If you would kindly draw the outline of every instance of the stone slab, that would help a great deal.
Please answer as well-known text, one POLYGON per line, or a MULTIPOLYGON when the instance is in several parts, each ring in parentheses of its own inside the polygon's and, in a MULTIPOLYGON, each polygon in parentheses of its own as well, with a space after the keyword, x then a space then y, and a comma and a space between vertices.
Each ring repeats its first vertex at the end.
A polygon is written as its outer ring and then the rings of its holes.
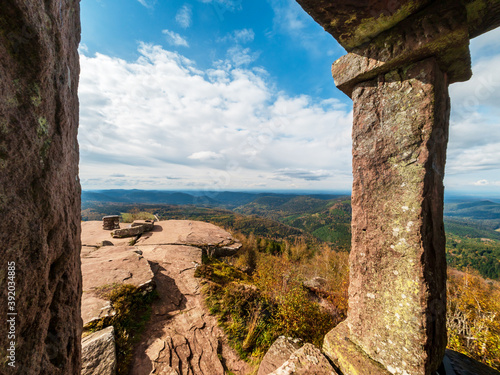
POLYGON ((93 333, 83 338, 82 339, 82 368, 81 375, 115 375, 117 366, 116 357, 116 350, 115 346, 114 329, 112 325, 102 330, 93 333))
POLYGON ((84 325, 96 319, 100 319, 112 312, 109 308, 109 302, 100 295, 99 288, 116 284, 130 284, 148 290, 153 290, 153 273, 146 259, 134 252, 135 248, 127 246, 106 246, 89 253, 82 257, 83 294, 82 301, 82 317, 84 325))
MULTIPOLYGON (((381 33, 392 28, 412 15, 418 12, 429 12, 428 5, 434 3, 429 0, 419 0, 415 1, 407 0, 362 1, 342 0, 333 1, 327 0, 297 0, 304 10, 308 13, 348 51, 372 40, 381 33)), ((465 0, 466 9, 464 13, 470 37, 474 38, 488 31, 500 26, 500 3, 496 0, 465 0)), ((457 2, 451 1, 439 1, 453 6, 457 2)))
POLYGON ((370 43, 362 45, 333 63, 332 72, 336 86, 350 97, 356 84, 367 81, 396 68, 405 66, 417 61, 423 60, 429 57, 435 56, 442 71, 447 73, 449 83, 468 80, 472 76, 469 48, 469 37, 465 7, 458 2, 452 6, 447 3, 435 2, 425 13, 416 15, 405 20, 390 30, 379 35, 370 43))
POLYGON ((430 3, 430 0, 369 1, 363 1, 341 0, 334 1, 328 0, 297 0, 304 10, 308 13, 348 51, 372 39, 383 31, 391 28, 412 14, 420 10, 430 3))
MULTIPOLYGON (((111 235, 111 231, 102 229, 102 221, 82 221, 81 224, 82 231, 81 232, 81 240, 82 246, 100 247, 103 241, 111 241, 115 246, 119 246, 128 245, 130 239, 113 239, 111 235)), ((120 223, 120 228, 126 228, 131 224, 120 223)))
POLYGON ((181 220, 156 221, 153 231, 144 233, 136 243, 137 246, 152 245, 182 245, 199 247, 205 251, 207 256, 214 257, 221 257, 234 255, 241 247, 241 243, 235 240, 231 234, 221 228, 209 223, 199 221, 181 220))
POLYGON ((144 233, 146 229, 146 227, 142 225, 120 229, 116 229, 110 233, 113 238, 124 238, 135 237, 144 233))
POLYGON ((131 225, 131 227, 139 226, 143 226, 145 227, 145 231, 150 231, 154 229, 154 220, 135 220, 131 225))

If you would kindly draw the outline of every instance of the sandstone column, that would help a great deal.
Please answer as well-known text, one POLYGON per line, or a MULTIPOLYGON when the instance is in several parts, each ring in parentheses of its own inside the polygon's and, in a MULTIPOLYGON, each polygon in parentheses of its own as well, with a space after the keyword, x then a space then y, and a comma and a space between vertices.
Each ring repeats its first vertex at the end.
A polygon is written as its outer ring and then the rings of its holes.
POLYGON ((79 0, 0 0, 0 260, 0 374, 80 374, 80 368, 81 302, 80 239, 80 186, 78 178, 78 147, 77 143, 79 58, 77 51, 80 37, 79 0))
POLYGON ((332 71, 337 87, 353 99, 354 106, 353 144, 352 238, 348 319, 326 335, 323 349, 345 375, 399 374, 404 375, 430 375, 441 366, 446 347, 446 267, 443 216, 443 184, 450 106, 448 92, 449 83, 470 79, 469 30, 488 29, 496 17, 484 17, 477 14, 487 14, 486 5, 474 2, 430 1, 367 2, 298 0, 300 4, 350 52, 332 64, 332 71))
MULTIPOLYGON (((379 76, 375 79, 356 85, 352 95, 354 103, 353 152, 353 181, 352 204, 353 209, 352 244, 350 259, 349 313, 347 321, 348 338, 360 347, 369 357, 383 365, 390 372, 396 374, 429 374, 440 366, 446 346, 446 277, 445 240, 442 214, 444 165, 448 128, 449 104, 447 79, 433 57, 379 76)), ((327 345, 334 344, 327 339, 327 345)))

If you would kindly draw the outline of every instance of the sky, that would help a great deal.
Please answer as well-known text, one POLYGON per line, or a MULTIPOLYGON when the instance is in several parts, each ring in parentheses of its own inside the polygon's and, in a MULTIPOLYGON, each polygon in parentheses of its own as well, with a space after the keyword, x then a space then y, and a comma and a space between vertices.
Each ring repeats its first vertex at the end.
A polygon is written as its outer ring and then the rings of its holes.
MULTIPOLYGON (((79 92, 80 104, 80 178, 83 190, 112 188, 167 190, 294 190, 350 191, 352 183, 351 158, 352 101, 335 87, 330 69, 333 62, 347 52, 292 0, 81 0, 82 40, 79 48, 81 68, 79 92)), ((474 76, 470 81, 449 86, 452 106, 445 184, 447 191, 500 195, 500 28, 471 41, 474 76)))

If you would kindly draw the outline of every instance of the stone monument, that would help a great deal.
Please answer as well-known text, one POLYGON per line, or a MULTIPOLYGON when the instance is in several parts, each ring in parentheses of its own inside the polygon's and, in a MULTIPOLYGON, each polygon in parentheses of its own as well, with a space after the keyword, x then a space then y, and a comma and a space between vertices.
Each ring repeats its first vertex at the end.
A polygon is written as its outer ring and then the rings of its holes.
POLYGON ((349 52, 333 64, 332 71, 337 87, 353 99, 354 105, 353 136, 352 246, 350 261, 349 308, 347 320, 330 332, 325 339, 324 350, 345 375, 368 374, 430 375, 441 366, 446 348, 446 267, 443 216, 443 183, 450 110, 448 87, 451 83, 468 80, 471 76, 469 39, 500 25, 500 1, 455 1, 401 0, 397 1, 297 0, 305 10, 349 52))

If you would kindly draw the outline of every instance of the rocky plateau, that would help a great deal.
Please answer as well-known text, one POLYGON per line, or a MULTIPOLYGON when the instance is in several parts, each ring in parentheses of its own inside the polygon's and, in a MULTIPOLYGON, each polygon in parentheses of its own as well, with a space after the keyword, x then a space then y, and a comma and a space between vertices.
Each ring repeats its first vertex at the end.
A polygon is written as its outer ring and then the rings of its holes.
MULTIPOLYGON (((226 336, 218 326, 216 318, 208 313, 201 294, 200 279, 194 277, 195 268, 201 264, 204 256, 226 256, 234 254, 242 246, 229 233, 218 227, 208 223, 196 221, 172 220, 155 222, 152 230, 144 233, 129 246, 130 238, 112 238, 111 230, 103 230, 101 222, 82 222, 82 249, 81 256, 83 280, 82 315, 84 331, 93 323, 116 313, 101 291, 112 286, 130 283, 146 294, 156 289, 159 298, 152 304, 152 315, 134 352, 129 375, 157 374, 162 375, 222 375, 230 373, 241 375, 252 374, 265 375, 270 374, 336 374, 326 358, 317 348, 281 336, 272 346, 258 369, 240 359, 237 354, 228 344, 226 336)), ((100 331, 84 334, 82 340, 82 375, 114 375, 117 367, 113 326, 100 331)), ((119 231, 132 226, 121 223, 119 231)))

